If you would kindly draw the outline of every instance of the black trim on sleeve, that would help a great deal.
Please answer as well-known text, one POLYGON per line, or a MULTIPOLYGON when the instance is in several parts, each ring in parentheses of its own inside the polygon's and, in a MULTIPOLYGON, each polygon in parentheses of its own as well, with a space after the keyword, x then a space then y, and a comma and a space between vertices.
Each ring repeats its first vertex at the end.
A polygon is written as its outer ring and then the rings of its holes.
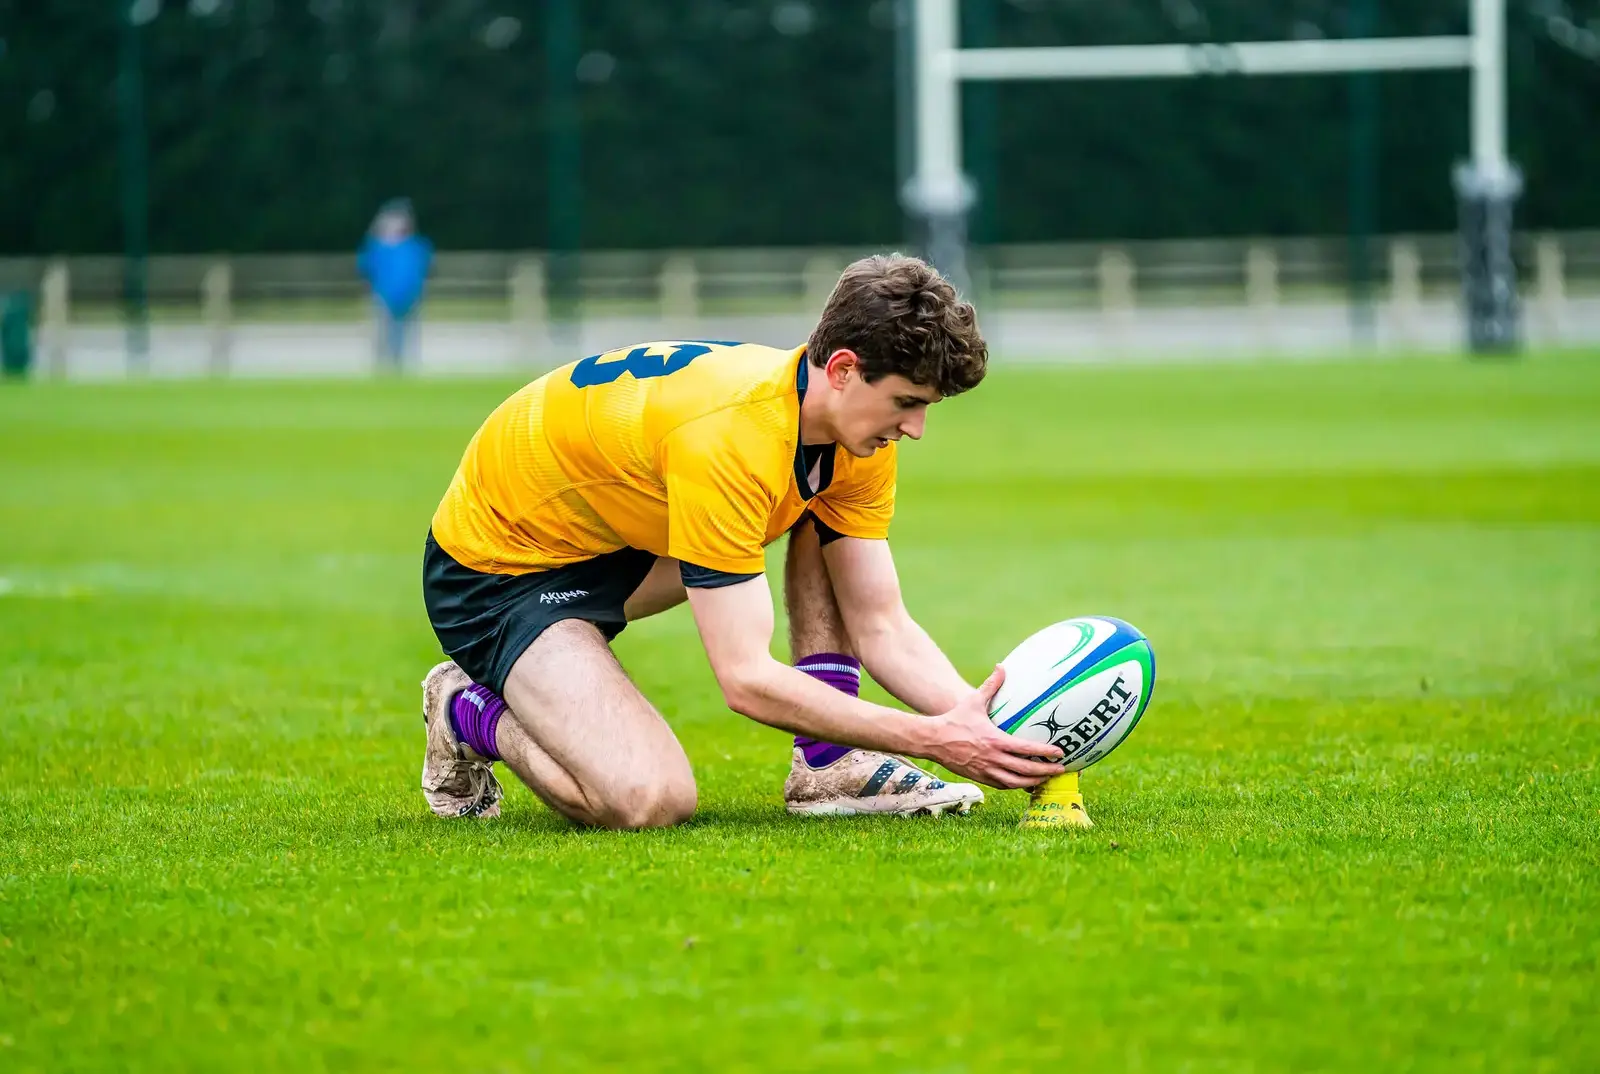
POLYGON ((813 513, 807 513, 814 526, 819 540, 819 545, 824 547, 835 541, 848 536, 832 528, 813 513))
POLYGON ((691 588, 719 588, 740 583, 760 576, 761 572, 753 573, 741 573, 721 571, 696 565, 685 561, 680 561, 680 575, 684 585, 691 588))

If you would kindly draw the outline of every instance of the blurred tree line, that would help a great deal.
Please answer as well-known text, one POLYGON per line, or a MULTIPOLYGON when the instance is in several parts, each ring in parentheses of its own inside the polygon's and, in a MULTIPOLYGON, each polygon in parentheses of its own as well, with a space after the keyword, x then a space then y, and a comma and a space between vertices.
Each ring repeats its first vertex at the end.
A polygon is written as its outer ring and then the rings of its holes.
MULTIPOLYGON (((350 249, 384 197, 413 197, 424 228, 443 248, 543 247, 548 232, 546 0, 131 0, 140 45, 148 132, 151 248, 158 252, 350 249)), ((906 230, 899 205, 895 91, 897 0, 576 0, 579 22, 574 79, 581 121, 582 241, 592 247, 899 242, 906 230)), ((983 192, 977 235, 991 241, 1339 233, 1349 221, 1352 76, 1104 83, 1014 83, 965 89, 968 163, 983 192)), ((0 255, 120 249, 117 78, 121 16, 130 0, 0 0, 0 255)), ((1344 36, 1362 3, 1374 12, 1377 36, 1465 32, 1468 0, 1125 0, 963 0, 966 44, 1013 45, 1157 43, 1344 36)), ((1597 3, 1576 11, 1558 0, 1510 0, 1510 145, 1529 182, 1518 216, 1526 227, 1600 227, 1600 62, 1549 31, 1554 18, 1595 38, 1597 3)), ((1467 78, 1461 71, 1379 76, 1380 229, 1449 230, 1455 220, 1449 168, 1467 152, 1467 78)))

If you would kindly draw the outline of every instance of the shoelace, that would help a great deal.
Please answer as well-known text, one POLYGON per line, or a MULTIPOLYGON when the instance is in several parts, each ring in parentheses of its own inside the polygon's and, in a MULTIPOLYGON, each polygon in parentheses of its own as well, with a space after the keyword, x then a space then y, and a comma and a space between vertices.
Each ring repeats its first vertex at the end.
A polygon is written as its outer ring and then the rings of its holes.
POLYGON ((475 761, 463 758, 457 758, 449 763, 450 782, 464 776, 470 788, 475 792, 481 791, 490 771, 490 766, 482 761, 475 761))

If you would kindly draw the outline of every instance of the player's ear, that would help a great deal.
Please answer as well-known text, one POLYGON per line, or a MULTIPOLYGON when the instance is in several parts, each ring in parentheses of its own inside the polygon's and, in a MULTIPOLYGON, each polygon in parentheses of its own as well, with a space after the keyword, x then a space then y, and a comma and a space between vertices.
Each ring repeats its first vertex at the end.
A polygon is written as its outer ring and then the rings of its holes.
POLYGON ((850 378, 860 376, 860 360, 853 350, 842 348, 834 351, 829 357, 824 367, 824 373, 833 388, 841 390, 850 378))

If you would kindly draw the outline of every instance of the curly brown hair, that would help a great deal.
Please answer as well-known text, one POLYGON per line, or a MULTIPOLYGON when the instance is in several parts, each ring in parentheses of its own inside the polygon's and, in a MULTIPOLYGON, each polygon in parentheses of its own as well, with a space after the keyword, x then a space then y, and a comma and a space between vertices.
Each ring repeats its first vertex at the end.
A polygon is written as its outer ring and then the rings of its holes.
POLYGON ((890 374, 898 374, 919 385, 936 388, 942 396, 958 395, 978 385, 986 373, 987 351, 972 304, 961 301, 953 286, 931 266, 916 257, 897 254, 871 256, 854 262, 841 275, 808 342, 807 351, 812 363, 820 367, 839 349, 852 350, 860 360, 864 379, 870 383, 890 374))

